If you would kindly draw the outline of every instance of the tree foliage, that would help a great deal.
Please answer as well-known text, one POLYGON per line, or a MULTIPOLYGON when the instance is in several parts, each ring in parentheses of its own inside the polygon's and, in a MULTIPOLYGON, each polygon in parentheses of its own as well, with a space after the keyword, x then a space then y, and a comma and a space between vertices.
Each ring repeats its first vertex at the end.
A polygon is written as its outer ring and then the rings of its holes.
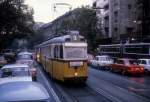
POLYGON ((71 30, 79 30, 80 34, 84 36, 87 40, 89 48, 89 51, 91 51, 95 49, 98 45, 97 40, 98 42, 98 37, 96 35, 98 30, 97 27, 97 19, 95 10, 93 10, 88 7, 81 7, 83 8, 78 8, 71 12, 69 13, 71 13, 70 16, 67 17, 63 19, 61 25, 59 26, 61 27, 57 29, 60 31, 66 30, 64 31, 71 30))
POLYGON ((24 0, 4 0, 0 1, 0 48, 4 48, 10 46, 13 40, 19 38, 17 39, 26 38, 30 37, 33 32, 32 27, 34 22, 33 21, 33 16, 32 18, 33 13, 33 9, 29 8, 28 6, 24 4, 24 0))

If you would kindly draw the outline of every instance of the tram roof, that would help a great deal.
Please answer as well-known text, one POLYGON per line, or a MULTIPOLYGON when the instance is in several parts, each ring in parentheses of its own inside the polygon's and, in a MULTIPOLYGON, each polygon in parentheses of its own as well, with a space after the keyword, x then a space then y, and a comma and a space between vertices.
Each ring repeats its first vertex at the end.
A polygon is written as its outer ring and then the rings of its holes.
MULTIPOLYGON (((72 36, 73 35, 63 35, 65 36, 56 37, 46 41, 36 46, 37 47, 48 44, 53 43, 62 43, 67 42, 67 39, 71 40, 72 36)), ((84 38, 84 37, 80 35, 77 36, 80 38, 80 42, 81 41, 83 41, 81 39, 85 39, 84 38)))

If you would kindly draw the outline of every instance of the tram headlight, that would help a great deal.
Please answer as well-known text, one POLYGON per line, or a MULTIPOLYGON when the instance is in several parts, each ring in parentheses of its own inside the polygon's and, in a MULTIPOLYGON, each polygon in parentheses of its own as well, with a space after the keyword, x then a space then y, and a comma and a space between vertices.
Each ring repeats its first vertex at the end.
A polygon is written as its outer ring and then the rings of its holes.
POLYGON ((76 76, 78 76, 78 73, 76 72, 73 74, 76 76))
POLYGON ((37 54, 37 58, 41 57, 39 56, 41 55, 37 54))

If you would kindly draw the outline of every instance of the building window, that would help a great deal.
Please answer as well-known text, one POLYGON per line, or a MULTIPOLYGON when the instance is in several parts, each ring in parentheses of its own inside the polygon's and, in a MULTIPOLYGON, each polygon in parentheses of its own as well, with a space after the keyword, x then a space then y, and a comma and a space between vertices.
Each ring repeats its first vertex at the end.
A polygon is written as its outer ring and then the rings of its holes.
POLYGON ((119 16, 118 15, 118 11, 115 11, 114 14, 115 17, 119 16))
POLYGON ((132 34, 133 28, 127 27, 126 30, 127 35, 128 34, 132 34))
POLYGON ((114 21, 115 23, 118 22, 118 11, 115 11, 114 14, 114 21))
POLYGON ((114 28, 114 33, 117 34, 118 32, 118 28, 114 28))
POLYGON ((128 4, 128 9, 131 10, 132 6, 131 4, 128 4))
POLYGON ((104 6, 104 11, 107 11, 109 8, 109 4, 108 4, 104 6))
POLYGON ((94 9, 95 8, 96 8, 97 5, 95 1, 93 4, 94 9))

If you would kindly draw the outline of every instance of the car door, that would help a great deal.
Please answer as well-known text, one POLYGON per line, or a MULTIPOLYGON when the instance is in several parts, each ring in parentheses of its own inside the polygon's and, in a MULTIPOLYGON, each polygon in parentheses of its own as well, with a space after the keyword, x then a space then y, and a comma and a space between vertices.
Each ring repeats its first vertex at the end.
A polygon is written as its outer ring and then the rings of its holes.
POLYGON ((118 71, 122 71, 124 67, 124 61, 122 60, 118 60, 117 63, 116 70, 118 71))
POLYGON ((144 66, 144 69, 147 69, 147 64, 146 60, 140 60, 139 62, 140 64, 138 65, 144 66))
POLYGON ((99 66, 98 65, 99 58, 97 57, 95 57, 95 62, 94 60, 95 66, 99 66))
POLYGON ((144 67, 144 69, 150 71, 149 65, 147 60, 142 60, 142 64, 144 67))

